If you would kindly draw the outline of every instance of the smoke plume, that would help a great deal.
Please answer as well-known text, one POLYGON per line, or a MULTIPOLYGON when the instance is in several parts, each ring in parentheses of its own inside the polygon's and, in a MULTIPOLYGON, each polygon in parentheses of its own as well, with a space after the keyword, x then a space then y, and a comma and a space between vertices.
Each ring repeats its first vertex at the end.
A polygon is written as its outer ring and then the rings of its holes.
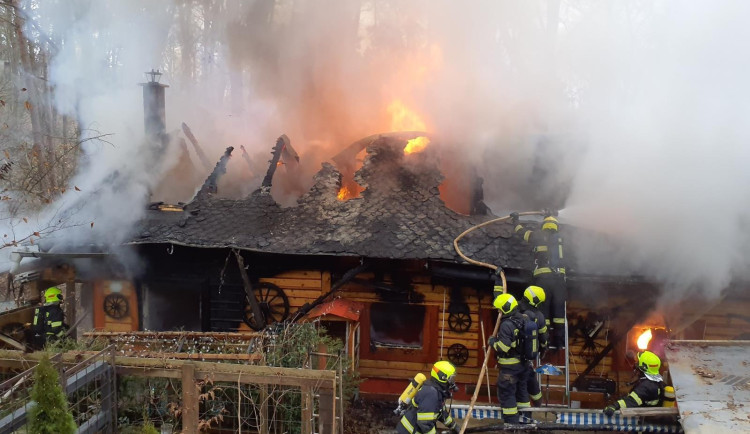
MULTIPOLYGON (((94 228, 81 227, 113 243, 125 239, 151 187, 164 182, 163 176, 178 159, 173 147, 157 165, 143 140, 140 90, 135 84, 151 67, 160 67, 167 85, 167 124, 170 132, 186 122, 216 161, 226 147, 244 145, 262 172, 274 139, 285 132, 301 156, 304 186, 318 166, 355 139, 390 130, 389 105, 397 99, 420 116, 427 128, 455 155, 475 165, 484 182, 485 199, 496 214, 514 210, 522 211, 549 203, 564 207, 565 222, 606 233, 625 247, 604 258, 604 268, 647 275, 674 288, 699 288, 715 295, 748 266, 748 172, 750 127, 742 119, 750 102, 750 58, 740 46, 749 37, 743 19, 750 11, 747 2, 659 1, 655 2, 543 1, 505 2, 277 0, 257 0, 252 2, 109 0, 34 1, 33 18, 57 40, 64 41, 51 66, 59 109, 77 113, 83 124, 114 135, 111 144, 88 150, 75 184, 86 190, 104 189, 95 209, 81 209, 82 219, 95 221, 94 228), (134 182, 119 190, 105 182, 115 172, 134 182)), ((227 178, 240 184, 242 195, 256 187, 240 174, 247 167, 239 157, 229 163, 227 178)), ((595 248, 582 253, 603 260, 595 248)))

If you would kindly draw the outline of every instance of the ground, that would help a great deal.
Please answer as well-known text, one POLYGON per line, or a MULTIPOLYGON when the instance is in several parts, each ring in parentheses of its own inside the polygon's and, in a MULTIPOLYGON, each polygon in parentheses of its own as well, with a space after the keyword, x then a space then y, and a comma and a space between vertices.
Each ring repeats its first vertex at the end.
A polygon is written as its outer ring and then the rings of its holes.
POLYGON ((348 407, 345 417, 345 434, 375 434, 395 432, 395 428, 399 418, 392 413, 396 406, 395 401, 371 401, 357 400, 348 407))

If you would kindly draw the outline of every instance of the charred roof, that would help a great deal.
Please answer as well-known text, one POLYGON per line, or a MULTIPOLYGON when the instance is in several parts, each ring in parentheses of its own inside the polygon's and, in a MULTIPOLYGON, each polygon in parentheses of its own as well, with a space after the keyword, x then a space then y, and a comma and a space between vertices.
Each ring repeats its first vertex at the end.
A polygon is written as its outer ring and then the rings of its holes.
MULTIPOLYGON (((235 248, 258 252, 307 255, 335 255, 393 259, 428 259, 461 262, 453 247, 454 238, 465 230, 494 216, 466 216, 453 211, 444 204, 438 189, 443 177, 437 167, 435 156, 427 152, 405 156, 403 152, 404 141, 391 137, 383 137, 371 143, 362 167, 355 173, 355 179, 364 189, 359 197, 343 201, 337 199, 342 180, 341 172, 326 162, 314 178, 314 185, 298 202, 296 207, 283 208, 264 190, 260 189, 241 200, 221 198, 211 195, 200 195, 181 212, 166 212, 154 209, 147 211, 131 244, 170 243, 194 247, 235 248)), ((513 227, 509 224, 501 223, 476 231, 461 241, 462 250, 472 258, 513 268, 528 268, 531 260, 528 247, 512 239, 513 227)))

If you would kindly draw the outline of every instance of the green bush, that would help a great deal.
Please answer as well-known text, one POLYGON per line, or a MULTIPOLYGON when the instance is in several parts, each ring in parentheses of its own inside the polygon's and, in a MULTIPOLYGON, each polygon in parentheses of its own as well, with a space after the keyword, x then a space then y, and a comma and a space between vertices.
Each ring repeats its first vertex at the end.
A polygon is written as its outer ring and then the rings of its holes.
POLYGON ((32 434, 72 434, 76 432, 77 428, 72 415, 69 411, 67 398, 61 387, 58 373, 51 363, 49 357, 45 354, 35 369, 34 384, 31 394, 31 399, 37 403, 29 412, 28 419, 28 432, 32 434))

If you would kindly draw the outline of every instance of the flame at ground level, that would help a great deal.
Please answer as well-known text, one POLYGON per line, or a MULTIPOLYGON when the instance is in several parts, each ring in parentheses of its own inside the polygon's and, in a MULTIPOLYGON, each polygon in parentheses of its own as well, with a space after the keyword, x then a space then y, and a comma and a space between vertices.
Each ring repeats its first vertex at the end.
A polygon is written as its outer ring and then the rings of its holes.
POLYGON ((408 140, 407 144, 404 149, 404 154, 409 154, 418 153, 424 150, 430 142, 429 138, 422 136, 409 140, 408 140))
POLYGON ((649 343, 653 337, 652 330, 649 328, 640 335, 637 339, 637 346, 639 350, 647 350, 648 348, 649 343))

